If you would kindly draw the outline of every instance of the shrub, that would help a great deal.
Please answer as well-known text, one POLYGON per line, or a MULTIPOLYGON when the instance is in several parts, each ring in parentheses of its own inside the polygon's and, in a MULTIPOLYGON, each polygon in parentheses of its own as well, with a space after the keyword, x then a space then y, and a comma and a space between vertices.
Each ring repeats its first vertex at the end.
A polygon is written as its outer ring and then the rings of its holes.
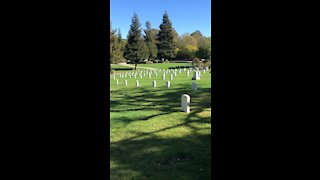
POLYGON ((192 62, 192 66, 195 67, 200 67, 202 63, 202 61, 198 58, 193 58, 192 62))

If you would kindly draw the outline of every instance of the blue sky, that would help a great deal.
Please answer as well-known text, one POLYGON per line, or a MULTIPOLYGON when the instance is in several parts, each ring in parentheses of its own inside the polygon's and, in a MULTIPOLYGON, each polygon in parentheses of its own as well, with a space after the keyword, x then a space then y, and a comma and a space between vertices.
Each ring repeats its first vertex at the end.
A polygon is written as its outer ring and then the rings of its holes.
POLYGON ((174 28, 175 28, 179 35, 186 33, 191 33, 199 29, 204 36, 211 36, 211 0, 110 0, 110 20, 112 23, 112 28, 116 29, 120 28, 123 38, 126 38, 131 22, 134 12, 136 12, 139 18, 142 29, 145 29, 145 24, 147 20, 149 20, 152 28, 159 29, 159 26, 162 22, 162 17, 165 11, 167 12, 174 28))

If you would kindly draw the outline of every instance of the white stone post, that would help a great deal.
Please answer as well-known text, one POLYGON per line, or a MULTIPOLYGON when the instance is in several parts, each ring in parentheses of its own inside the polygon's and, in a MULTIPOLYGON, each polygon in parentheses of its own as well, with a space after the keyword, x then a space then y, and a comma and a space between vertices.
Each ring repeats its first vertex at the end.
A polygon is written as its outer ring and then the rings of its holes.
POLYGON ((125 80, 125 86, 129 85, 127 84, 127 80, 125 80))
POLYGON ((190 111, 190 96, 186 94, 183 94, 181 97, 181 107, 183 112, 189 113, 190 111))
POLYGON ((154 79, 152 84, 155 89, 156 86, 156 79, 155 81, 154 79))
POLYGON ((200 77, 198 71, 194 71, 193 77, 192 80, 200 80, 200 77))
POLYGON ((136 80, 136 87, 139 87, 139 82, 140 81, 136 80))
POLYGON ((170 88, 170 81, 167 81, 166 84, 166 88, 170 88))

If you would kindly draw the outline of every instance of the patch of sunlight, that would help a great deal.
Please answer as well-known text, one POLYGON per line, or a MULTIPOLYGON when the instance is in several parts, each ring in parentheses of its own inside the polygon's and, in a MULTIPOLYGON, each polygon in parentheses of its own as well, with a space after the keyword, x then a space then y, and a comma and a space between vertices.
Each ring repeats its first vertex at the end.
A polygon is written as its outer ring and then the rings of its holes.
POLYGON ((206 108, 205 110, 196 114, 198 117, 205 118, 210 118, 211 116, 211 108, 206 108))
POLYGON ((192 134, 192 129, 189 128, 184 126, 179 126, 177 127, 163 131, 161 131, 155 134, 156 135, 162 138, 170 137, 171 138, 181 138, 185 136, 187 136, 191 134, 192 134))

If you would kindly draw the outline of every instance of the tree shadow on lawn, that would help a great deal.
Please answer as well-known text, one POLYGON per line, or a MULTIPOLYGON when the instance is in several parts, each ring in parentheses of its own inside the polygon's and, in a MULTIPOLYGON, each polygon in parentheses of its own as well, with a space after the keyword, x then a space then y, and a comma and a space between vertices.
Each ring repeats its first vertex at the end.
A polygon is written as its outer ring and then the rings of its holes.
POLYGON ((202 111, 207 108, 211 108, 211 88, 206 88, 195 91, 191 90, 189 86, 180 86, 179 88, 171 89, 159 88, 155 89, 145 88, 133 89, 118 91, 114 93, 114 97, 110 99, 110 112, 112 113, 116 112, 119 113, 123 112, 146 111, 157 111, 157 113, 140 117, 137 119, 122 117, 115 118, 113 121, 122 121, 128 123, 141 120, 144 121, 155 117, 173 113, 180 112, 181 110, 181 95, 186 94, 190 95, 191 99, 191 112, 188 117, 189 117, 195 113, 198 113, 202 111))
POLYGON ((206 111, 207 116, 203 116, 203 112, 207 109, 211 108, 211 88, 201 89, 197 91, 192 91, 189 86, 180 86, 179 88, 173 89, 165 89, 160 88, 154 89, 142 88, 138 90, 133 90, 136 95, 122 96, 118 96, 112 99, 110 108, 111 112, 132 111, 142 110, 146 111, 151 110, 157 110, 157 113, 134 119, 126 117, 119 117, 112 120, 115 121, 121 121, 122 123, 129 124, 134 121, 146 121, 151 118, 173 113, 180 112, 181 94, 189 94, 191 98, 191 111, 188 115, 180 116, 184 119, 179 123, 149 132, 134 132, 135 136, 120 140, 120 141, 110 143, 110 152, 111 168, 110 166, 111 179, 207 179, 211 179, 211 133, 207 132, 210 128, 201 126, 204 124, 211 124, 211 111, 206 111), (192 131, 188 134, 181 137, 160 137, 157 133, 173 130, 181 127, 186 127, 192 131), (139 104, 141 102, 149 103, 148 106, 139 104))
POLYGON ((204 180, 211 179, 211 135, 192 134, 184 137, 166 138, 162 138, 152 135, 147 138, 134 140, 132 139, 110 145, 110 158, 111 162, 110 173, 110 179, 162 179, 188 179, 193 180, 200 179, 204 180))

